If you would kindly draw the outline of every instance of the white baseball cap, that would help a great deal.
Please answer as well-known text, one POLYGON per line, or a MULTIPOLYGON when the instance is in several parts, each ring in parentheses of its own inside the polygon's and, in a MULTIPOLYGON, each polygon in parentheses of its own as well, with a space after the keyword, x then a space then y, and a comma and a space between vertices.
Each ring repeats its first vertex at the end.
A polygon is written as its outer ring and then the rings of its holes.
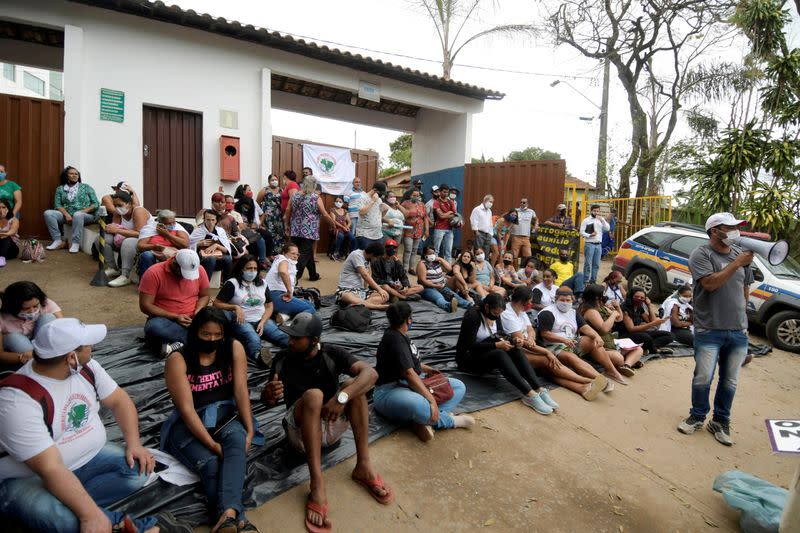
POLYGON ((705 226, 706 231, 719 225, 736 226, 744 225, 748 221, 736 219, 730 212, 713 213, 706 221, 705 226))
POLYGON ((174 259, 180 268, 181 274, 184 279, 191 280, 195 280, 199 278, 199 272, 200 262, 199 257, 195 251, 190 249, 182 249, 177 252, 174 259))
POLYGON ((107 329, 104 324, 84 324, 76 318, 58 318, 40 327, 32 343, 37 356, 43 359, 50 359, 66 355, 81 346, 89 346, 97 344, 106 337, 107 329))
POLYGON ((566 209, 566 205, 562 203, 563 204, 559 204, 556 209, 560 210, 562 209, 566 209))

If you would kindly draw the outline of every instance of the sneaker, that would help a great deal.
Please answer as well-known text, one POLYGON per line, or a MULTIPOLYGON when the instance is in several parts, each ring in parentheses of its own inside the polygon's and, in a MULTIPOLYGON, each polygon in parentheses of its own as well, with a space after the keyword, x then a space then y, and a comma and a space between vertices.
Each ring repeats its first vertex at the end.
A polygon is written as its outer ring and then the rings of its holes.
POLYGON ((167 343, 163 344, 160 353, 161 356, 165 358, 173 352, 178 351, 182 349, 184 345, 182 342, 174 342, 172 343, 167 343))
POLYGON ((126 276, 121 275, 108 282, 108 286, 113 287, 122 287, 130 284, 133 282, 126 276))
POLYGON ((5 267, 7 262, 6 263, 6 258, 2 256, 0 256, 0 268, 3 267, 5 267))
POLYGON ((728 423, 723 423, 711 420, 706 426, 708 431, 713 434, 716 440, 722 444, 728 446, 732 446, 733 442, 730 436, 730 428, 728 423))
POLYGON ((530 407, 540 414, 545 415, 549 415, 553 413, 553 408, 546 403, 540 396, 540 394, 534 393, 534 396, 526 396, 522 398, 522 403, 530 407))
POLYGON ((604 387, 603 388, 603 392, 605 393, 609 393, 614 391, 615 389, 614 383, 610 379, 606 378, 606 383, 604 387))
POLYGON ((594 401, 603 391, 602 387, 604 386, 597 383, 596 380, 588 384, 588 389, 580 394, 585 400, 590 401, 594 401))
POLYGON ((660 354, 665 355, 670 355, 674 354, 674 352, 671 348, 663 347, 659 349, 656 351, 660 354))
POLYGON ((432 427, 428 425, 420 424, 413 424, 412 429, 416 436, 423 442, 428 442, 434 438, 434 431, 432 427))
POLYGON ((451 313, 455 313, 458 308, 458 301, 455 297, 451 299, 450 304, 450 311, 451 313))
POLYGON ((413 294, 406 297, 406 300, 410 302, 411 301, 419 301, 421 300, 421 296, 418 294, 413 294))
POLYGON ((80 244, 74 242, 70 245, 69 249, 69 253, 74 254, 78 253, 80 250, 80 244))
POLYGON ((457 415, 452 415, 453 421, 456 428, 472 429, 476 423, 475 418, 470 415, 466 414, 459 414, 457 415))
POLYGON ((690 416, 680 422, 677 428, 681 433, 687 434, 693 434, 697 430, 702 428, 704 423, 704 418, 695 417, 694 415, 690 415, 690 416))
POLYGON ((157 524, 161 533, 193 533, 193 528, 186 524, 180 522, 169 512, 164 511, 157 514, 156 515, 157 524))
POLYGON ((554 410, 556 410, 560 408, 559 404, 557 403, 551 398, 547 389, 546 389, 539 393, 539 395, 544 401, 544 402, 554 410))
POLYGON ((623 376, 628 377, 633 377, 635 374, 634 370, 627 364, 625 364, 618 368, 618 370, 623 376))
POLYGON ((63 248, 67 245, 64 242, 59 239, 54 241, 51 244, 46 247, 47 250, 54 250, 63 248))
POLYGON ((118 270, 112 267, 108 268, 104 271, 107 278, 115 278, 121 275, 121 272, 118 270))

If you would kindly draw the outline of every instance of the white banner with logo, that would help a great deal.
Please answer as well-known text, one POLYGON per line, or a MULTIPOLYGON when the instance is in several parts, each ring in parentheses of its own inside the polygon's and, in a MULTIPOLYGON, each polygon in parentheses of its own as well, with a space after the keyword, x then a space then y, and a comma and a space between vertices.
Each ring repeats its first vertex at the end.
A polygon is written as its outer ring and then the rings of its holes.
POLYGON ((304 166, 310 167, 323 192, 334 195, 342 195, 351 188, 355 173, 355 164, 352 160, 350 149, 308 144, 303 144, 303 154, 304 166))

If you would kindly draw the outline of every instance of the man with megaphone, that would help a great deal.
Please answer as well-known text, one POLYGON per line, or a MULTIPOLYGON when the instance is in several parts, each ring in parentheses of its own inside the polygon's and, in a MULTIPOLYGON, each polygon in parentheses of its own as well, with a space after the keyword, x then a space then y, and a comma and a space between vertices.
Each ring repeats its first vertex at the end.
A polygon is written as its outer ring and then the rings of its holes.
POLYGON ((754 281, 752 270, 749 266, 753 259, 753 251, 744 251, 734 244, 740 236, 739 228, 747 221, 736 219, 730 212, 712 214, 706 221, 705 228, 709 238, 708 243, 695 249, 689 259, 689 268, 694 281, 693 296, 695 336, 694 347, 696 364, 692 382, 692 405, 689 416, 678 425, 678 431, 689 435, 702 428, 710 408, 709 401, 710 387, 719 362, 719 380, 714 400, 714 412, 707 428, 720 443, 730 447, 733 443, 730 434, 730 412, 736 390, 738 374, 748 350, 746 305, 749 297, 749 285, 754 281))

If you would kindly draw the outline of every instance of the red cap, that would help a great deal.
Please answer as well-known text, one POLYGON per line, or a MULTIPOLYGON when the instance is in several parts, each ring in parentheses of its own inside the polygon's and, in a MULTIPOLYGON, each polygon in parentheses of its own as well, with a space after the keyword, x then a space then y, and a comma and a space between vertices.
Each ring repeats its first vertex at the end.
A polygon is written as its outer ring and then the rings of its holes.
POLYGON ((212 195, 211 200, 213 202, 215 202, 224 201, 225 197, 223 193, 217 192, 212 195))
POLYGON ((392 239, 388 239, 384 244, 385 247, 393 247, 397 248, 398 246, 397 242, 392 239))

